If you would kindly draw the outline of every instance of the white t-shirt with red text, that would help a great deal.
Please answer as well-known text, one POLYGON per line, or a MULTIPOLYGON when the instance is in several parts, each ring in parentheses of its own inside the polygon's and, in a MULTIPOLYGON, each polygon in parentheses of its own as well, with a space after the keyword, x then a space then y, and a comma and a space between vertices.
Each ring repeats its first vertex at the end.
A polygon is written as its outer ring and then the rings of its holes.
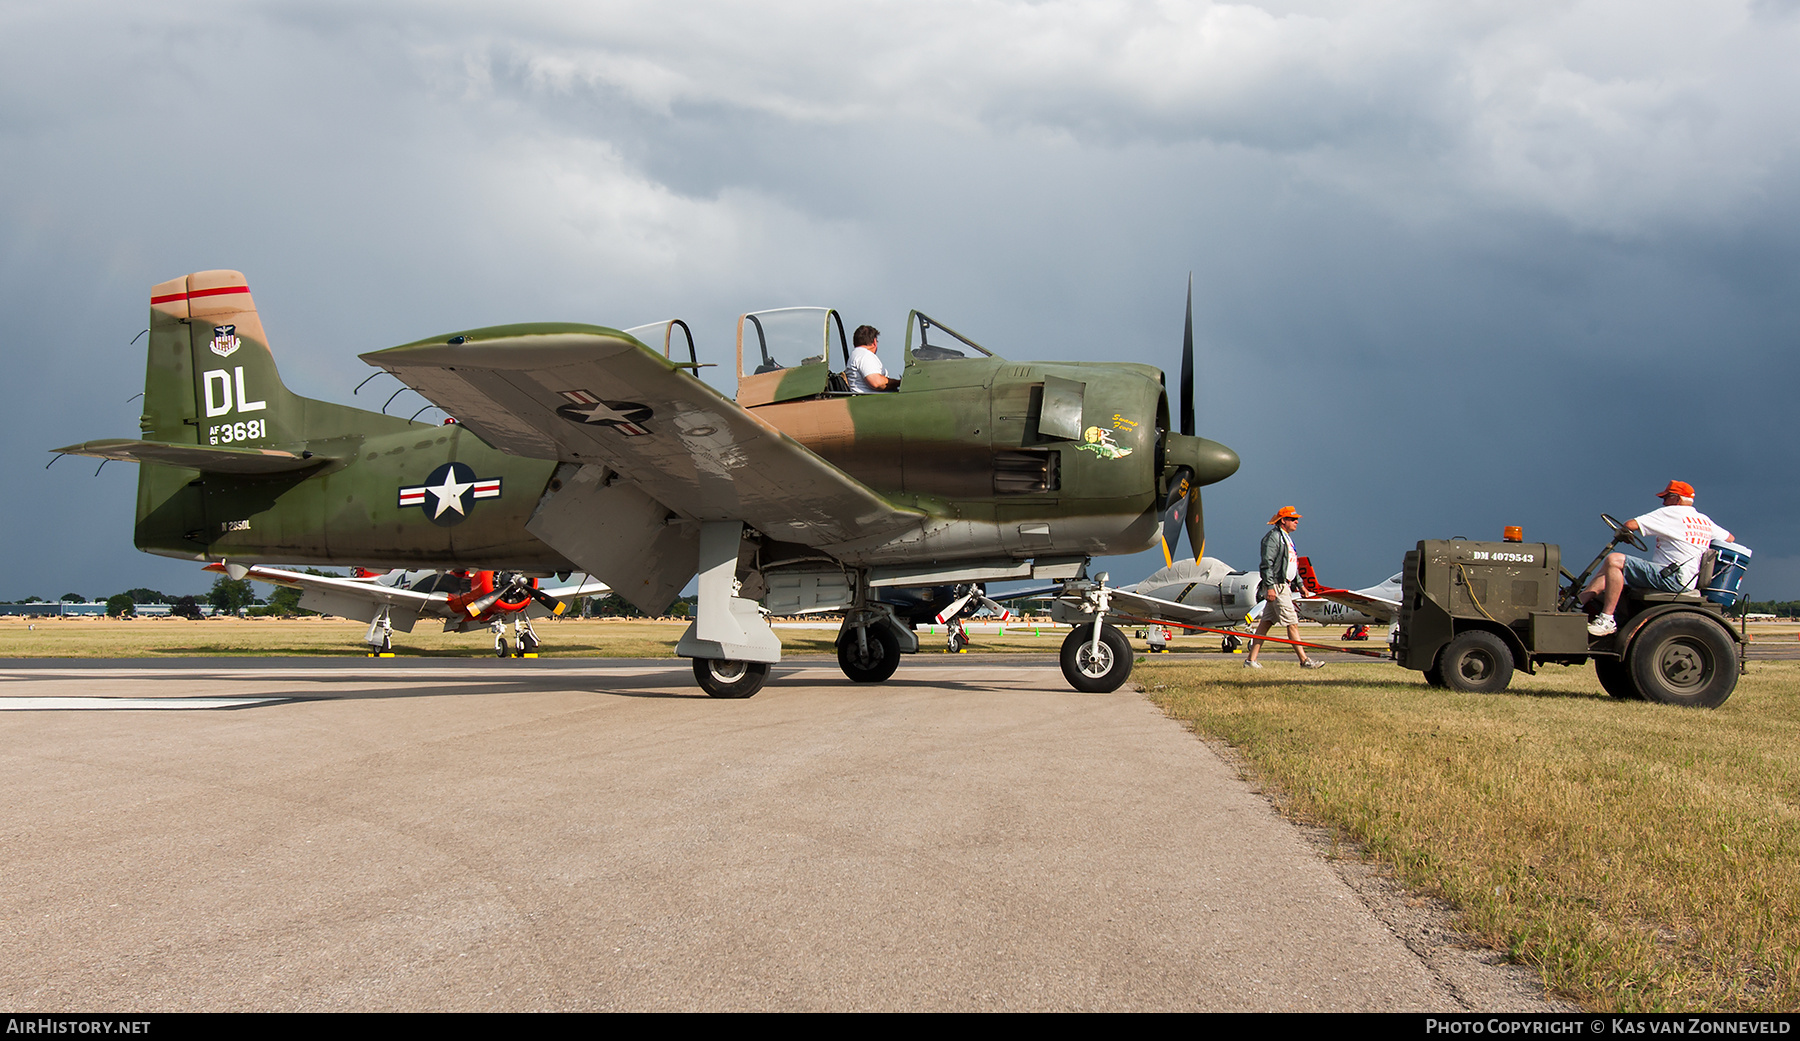
POLYGON ((1714 539, 1726 540, 1729 535, 1708 517, 1688 505, 1663 506, 1635 519, 1640 531, 1655 538, 1651 563, 1660 568, 1673 564, 1679 565, 1676 575, 1684 585, 1691 585, 1696 577, 1699 560, 1714 539))

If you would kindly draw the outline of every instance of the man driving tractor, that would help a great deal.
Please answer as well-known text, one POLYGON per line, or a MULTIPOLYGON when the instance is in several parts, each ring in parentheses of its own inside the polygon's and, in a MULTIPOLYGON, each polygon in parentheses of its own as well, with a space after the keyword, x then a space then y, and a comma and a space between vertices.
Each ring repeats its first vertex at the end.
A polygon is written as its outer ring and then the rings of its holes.
POLYGON ((1624 523, 1624 529, 1654 536, 1655 544, 1649 561, 1616 552, 1609 554, 1602 568, 1578 597, 1581 604, 1592 616, 1587 631, 1596 637, 1616 633, 1615 610, 1626 586, 1677 593, 1695 586, 1701 557, 1714 540, 1731 542, 1731 535, 1693 507, 1695 490, 1689 483, 1672 479, 1661 493, 1663 507, 1624 523))

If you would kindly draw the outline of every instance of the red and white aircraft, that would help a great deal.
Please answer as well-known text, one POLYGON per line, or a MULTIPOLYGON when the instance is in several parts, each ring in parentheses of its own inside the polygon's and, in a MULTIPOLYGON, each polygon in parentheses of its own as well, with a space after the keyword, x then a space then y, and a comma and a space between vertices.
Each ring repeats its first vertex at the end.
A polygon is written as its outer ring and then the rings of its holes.
POLYGON ((567 607, 563 601, 610 593, 610 587, 586 575, 571 575, 572 583, 540 589, 537 579, 520 573, 485 570, 368 572, 358 568, 352 577, 320 575, 269 567, 224 563, 207 565, 207 570, 224 572, 239 580, 246 578, 303 591, 299 606, 306 610, 371 622, 364 638, 375 656, 392 656, 392 631, 410 632, 421 618, 443 619, 444 632, 466 632, 485 626, 494 634, 496 654, 510 656, 504 626, 513 623, 518 657, 536 657, 537 638, 529 623, 532 617, 560 616, 567 607))

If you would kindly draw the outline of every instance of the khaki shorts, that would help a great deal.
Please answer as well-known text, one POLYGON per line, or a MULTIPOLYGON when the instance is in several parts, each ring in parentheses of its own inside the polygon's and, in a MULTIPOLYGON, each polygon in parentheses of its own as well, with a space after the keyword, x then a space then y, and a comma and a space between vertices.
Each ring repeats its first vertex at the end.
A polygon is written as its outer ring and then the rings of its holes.
POLYGON ((1299 618, 1295 605, 1296 593, 1285 587, 1280 587, 1275 590, 1278 599, 1272 604, 1265 599, 1262 618, 1264 622, 1274 619, 1272 624, 1287 625, 1299 625, 1299 618))

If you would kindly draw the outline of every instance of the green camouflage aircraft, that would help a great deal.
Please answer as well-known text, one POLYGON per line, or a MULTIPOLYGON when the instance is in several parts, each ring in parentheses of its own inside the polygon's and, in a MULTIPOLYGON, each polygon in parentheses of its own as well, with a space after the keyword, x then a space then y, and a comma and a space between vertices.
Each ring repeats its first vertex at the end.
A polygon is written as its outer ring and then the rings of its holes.
MULTIPOLYGON (((841 388, 850 353, 841 316, 823 307, 748 313, 739 320, 736 401, 700 381, 688 327, 678 320, 630 330, 550 322, 454 332, 364 355, 457 420, 438 426, 296 396, 283 386, 243 275, 208 270, 153 288, 141 439, 92 441, 55 451, 141 463, 134 542, 145 552, 238 566, 268 562, 389 568, 493 568, 534 575, 586 572, 647 613, 660 614, 698 573, 699 611, 675 650, 694 661, 698 684, 713 697, 747 697, 759 690, 781 647, 764 615, 840 610, 839 663, 853 681, 883 681, 919 642, 886 590, 1035 577, 1087 589, 1090 557, 1141 551, 1186 529, 1197 558, 1204 543, 1198 488, 1230 476, 1240 463, 1231 448, 1193 435, 1191 285, 1179 432, 1173 429, 1161 371, 1138 363, 1012 362, 916 311, 909 316, 898 392, 855 395, 841 388)), ((1063 651, 1064 673, 1079 688, 1113 690, 1130 674, 1129 644, 1105 621, 1104 575, 1091 627, 1072 634, 1063 651)))

